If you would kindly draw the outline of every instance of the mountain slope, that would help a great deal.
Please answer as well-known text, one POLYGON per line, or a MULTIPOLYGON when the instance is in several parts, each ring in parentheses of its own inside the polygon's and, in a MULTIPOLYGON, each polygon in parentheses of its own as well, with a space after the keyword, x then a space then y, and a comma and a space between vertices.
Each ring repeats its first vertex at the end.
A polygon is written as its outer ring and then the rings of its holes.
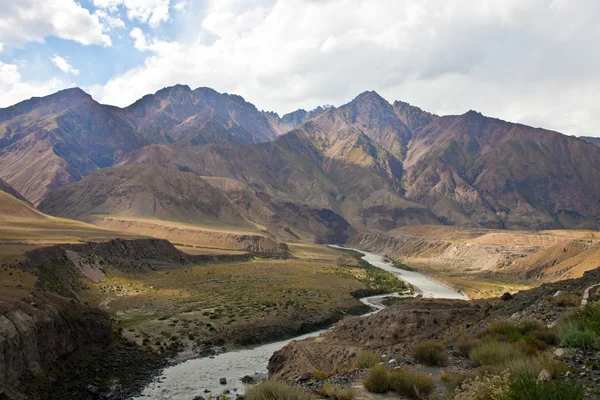
POLYGON ((0 191, 1 191, 5 192, 14 197, 22 201, 27 202, 29 202, 27 200, 9 185, 4 181, 0 178, 0 191))
POLYGON ((112 107, 100 105, 82 90, 76 88, 64 90, 43 98, 35 98, 5 109, 0 109, 0 177, 33 203, 38 204, 50 190, 78 180, 96 169, 111 166, 118 157, 148 143, 134 131, 124 121, 114 114, 112 107))
POLYGON ((596 145, 596 146, 600 146, 600 137, 591 137, 581 136, 583 137, 579 137, 579 139, 583 140, 589 143, 596 145))
POLYGON ((125 156, 120 164, 143 163, 157 164, 172 169, 190 171, 202 176, 233 178, 243 183, 260 195, 269 196, 279 201, 307 205, 314 208, 327 208, 341 215, 353 225, 381 229, 390 229, 399 225, 418 223, 440 223, 437 219, 423 207, 402 198, 400 181, 402 176, 401 162, 340 116, 334 109, 330 109, 291 132, 272 142, 253 145, 237 146, 227 143, 183 148, 163 145, 146 147, 125 156))
POLYGON ((412 134, 408 127, 397 117, 392 106, 376 92, 372 91, 362 93, 349 103, 338 108, 337 111, 345 120, 355 128, 360 130, 378 144, 400 160, 404 159, 412 134))
POLYGON ((438 117, 422 129, 413 140, 405 162, 407 198, 427 206, 439 217, 453 224, 478 225, 489 227, 522 228, 536 229, 557 227, 574 228, 586 228, 600 226, 600 149, 581 140, 553 132, 486 117, 472 110, 463 115, 438 117))
POLYGON ((33 203, 38 205, 49 191, 79 180, 98 168, 112 167, 120 157, 126 153, 152 143, 177 143, 181 145, 192 145, 228 141, 234 143, 259 143, 273 139, 280 133, 273 129, 266 116, 239 96, 219 93, 209 88, 199 88, 193 91, 189 87, 180 85, 163 89, 152 95, 148 95, 124 109, 99 104, 79 88, 67 89, 42 98, 34 98, 0 110, 0 177, 33 203))
POLYGON ((157 166, 137 165, 99 169, 77 183, 58 189, 50 194, 40 205, 40 210, 52 215, 76 219, 99 215, 148 218, 187 223, 205 223, 210 222, 231 225, 248 226, 244 219, 230 203, 224 194, 194 174, 170 170, 157 166))
POLYGON ((209 88, 199 88, 192 91, 188 86, 178 85, 160 90, 154 94, 145 96, 128 107, 119 111, 120 115, 131 122, 132 126, 152 143, 171 143, 190 144, 194 145, 227 141, 240 144, 247 143, 259 143, 274 139, 279 132, 273 130, 267 118, 250 103, 246 102, 241 96, 224 94, 219 93, 209 88))

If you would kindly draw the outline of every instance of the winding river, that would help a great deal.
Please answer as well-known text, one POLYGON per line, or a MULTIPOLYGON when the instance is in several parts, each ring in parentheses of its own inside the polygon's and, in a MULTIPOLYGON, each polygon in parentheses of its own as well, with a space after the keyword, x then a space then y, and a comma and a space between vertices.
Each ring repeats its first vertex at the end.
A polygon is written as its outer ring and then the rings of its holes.
MULTIPOLYGON (((156 379, 148 385, 137 399, 171 400, 190 400, 197 396, 208 396, 203 392, 206 388, 214 395, 218 395, 228 388, 233 396, 236 391, 242 393, 245 386, 240 382, 240 378, 247 375, 253 376, 266 374, 266 368, 271 355, 291 341, 320 335, 324 331, 318 331, 291 339, 259 346, 251 349, 246 349, 224 353, 211 358, 201 358, 189 360, 167 368, 162 372, 161 377, 156 379), (226 378, 227 385, 219 385, 220 378, 226 378)), ((425 297, 457 299, 468 299, 465 295, 441 284, 417 272, 397 269, 384 260, 382 256, 360 250, 355 250, 364 254, 363 259, 375 266, 391 273, 412 285, 425 297)), ((382 299, 391 295, 379 295, 361 299, 362 302, 375 308, 371 314, 386 308, 380 303, 382 299)))

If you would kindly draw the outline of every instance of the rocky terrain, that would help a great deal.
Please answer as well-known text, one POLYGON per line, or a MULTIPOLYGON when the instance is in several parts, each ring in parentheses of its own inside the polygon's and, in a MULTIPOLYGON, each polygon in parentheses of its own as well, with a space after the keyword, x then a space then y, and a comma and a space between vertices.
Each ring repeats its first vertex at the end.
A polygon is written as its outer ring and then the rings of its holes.
MULTIPOLYGON (((496 299, 471 301, 422 299, 408 299, 395 301, 386 309, 372 316, 360 318, 349 318, 317 337, 292 342, 273 355, 269 363, 270 379, 279 379, 317 391, 324 385, 338 384, 346 387, 353 386, 371 398, 362 387, 362 379, 369 373, 357 367, 357 354, 367 351, 380 356, 381 363, 392 369, 405 368, 431 375, 435 384, 435 398, 447 396, 447 381, 439 377, 477 374, 477 365, 464 355, 462 337, 482 337, 495 329, 500 331, 508 326, 518 326, 519 321, 540 321, 528 323, 552 327, 574 314, 578 307, 584 290, 600 281, 600 268, 584 273, 581 278, 556 282, 496 299), (445 343, 448 349, 448 359, 439 366, 429 366, 416 359, 411 349, 429 340, 436 340, 445 343), (564 302, 567 297, 572 300, 564 302)), ((583 385, 586 398, 597 398, 599 392, 599 374, 595 361, 599 356, 597 349, 563 348, 555 341, 550 348, 542 346, 548 357, 552 357, 557 366, 562 365, 562 375, 552 378, 566 380, 570 386, 583 385)))
POLYGON ((15 301, 0 300, 0 345, 2 349, 0 353, 0 393, 8 391, 15 386, 19 379, 28 374, 37 375, 43 373, 50 364, 60 357, 66 355, 83 346, 93 344, 108 344, 112 338, 112 328, 108 315, 97 309, 81 304, 72 304, 58 297, 37 292, 28 298, 15 301))

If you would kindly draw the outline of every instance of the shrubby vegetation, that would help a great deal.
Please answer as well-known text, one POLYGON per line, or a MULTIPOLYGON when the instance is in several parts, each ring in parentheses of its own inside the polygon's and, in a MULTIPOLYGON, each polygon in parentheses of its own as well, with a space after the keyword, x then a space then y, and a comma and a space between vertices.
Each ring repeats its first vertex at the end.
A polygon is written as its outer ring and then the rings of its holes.
POLYGON ((410 285, 399 279, 389 272, 383 270, 374 266, 362 259, 363 254, 354 250, 344 249, 337 249, 355 258, 357 265, 349 264, 343 257, 339 260, 338 265, 343 268, 359 268, 365 270, 365 275, 358 279, 369 288, 366 290, 358 290, 353 293, 355 297, 364 297, 373 295, 397 292, 402 293, 411 289, 410 285))
POLYGON ((360 368, 371 368, 377 365, 380 361, 380 356, 372 351, 362 351, 357 354, 357 363, 360 368))
POLYGON ((567 347, 573 347, 585 349, 598 349, 600 338, 600 303, 594 302, 566 314, 561 322, 559 329, 562 344, 567 347))
POLYGON ((382 365, 377 365, 371 369, 369 373, 364 380, 364 386, 369 392, 376 393, 385 393, 391 390, 403 395, 418 399, 422 398, 427 395, 433 390, 435 381, 431 375, 413 372, 406 369, 399 369, 391 371, 382 365))
POLYGON ((435 340, 430 340, 417 345, 411 350, 411 355, 418 361, 427 365, 434 366, 445 366, 448 362, 448 355, 445 347, 443 343, 435 340))
POLYGON ((315 395, 305 390, 294 388, 282 382, 268 380, 260 384, 251 387, 246 391, 246 400, 316 400, 317 398, 315 395))
POLYGON ((355 390, 349 387, 344 387, 340 385, 333 385, 327 384, 322 386, 319 390, 320 394, 328 398, 335 400, 353 400, 356 394, 355 390))
MULTIPOLYGON (((530 399, 549 400, 559 399, 578 400, 583 398, 583 390, 581 386, 560 379, 566 368, 565 364, 544 354, 544 350, 565 341, 564 332, 560 337, 555 330, 546 327, 535 321, 526 321, 498 320, 490 324, 475 336, 464 335, 457 340, 455 345, 463 354, 467 354, 471 361, 483 368, 462 376, 444 376, 440 378, 456 400, 486 400, 490 399, 505 400, 526 400, 530 399), (548 380, 538 380, 541 370, 546 370, 548 380)), ((583 332, 576 327, 576 334, 568 333, 576 336, 583 332)))

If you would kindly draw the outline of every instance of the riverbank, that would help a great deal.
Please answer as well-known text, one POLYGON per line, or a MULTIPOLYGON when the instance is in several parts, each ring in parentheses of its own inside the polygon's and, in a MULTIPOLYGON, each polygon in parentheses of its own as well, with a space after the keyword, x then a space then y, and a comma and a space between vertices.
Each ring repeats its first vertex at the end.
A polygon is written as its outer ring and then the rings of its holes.
MULTIPOLYGON (((196 396, 209 394, 218 395, 227 390, 231 393, 243 393, 244 387, 240 379, 245 376, 259 377, 266 376, 268 364, 274 353, 290 343, 300 340, 318 336, 325 331, 319 331, 291 339, 243 350, 227 352, 213 357, 194 359, 166 368, 159 378, 146 387, 138 399, 149 398, 160 400, 166 399, 181 400, 188 400, 196 396), (223 385, 219 383, 221 378, 225 378, 227 384, 223 385)), ((418 288, 425 293, 435 296, 452 296, 452 298, 462 298, 461 294, 452 291, 441 285, 435 286, 435 282, 426 280, 424 276, 417 280, 419 273, 410 276, 417 288, 419 284, 427 284, 426 288, 418 288)), ((403 273, 384 261, 382 256, 371 253, 360 251, 366 261, 395 275, 403 273)), ((371 305, 378 309, 366 315, 371 315, 386 308, 383 304, 378 301, 390 296, 389 294, 384 294, 361 299, 362 303, 371 305)), ((358 319, 362 317, 346 318, 345 321, 358 319)))

